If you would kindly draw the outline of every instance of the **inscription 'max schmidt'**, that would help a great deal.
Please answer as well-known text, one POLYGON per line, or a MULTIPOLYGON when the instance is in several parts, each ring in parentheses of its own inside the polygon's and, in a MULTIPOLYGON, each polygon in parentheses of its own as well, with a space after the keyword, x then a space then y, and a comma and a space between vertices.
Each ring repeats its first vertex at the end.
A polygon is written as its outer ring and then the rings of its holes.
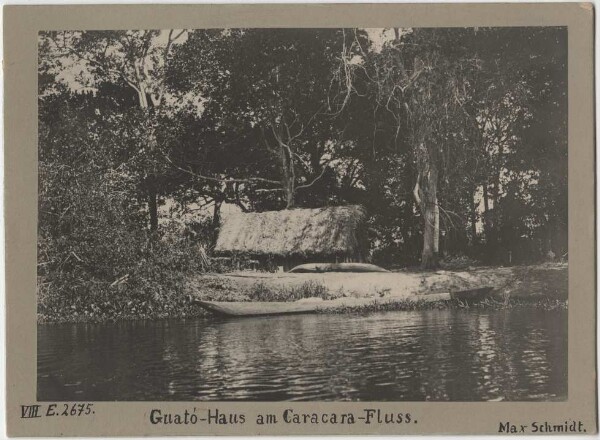
POLYGON ((587 429, 584 427, 584 423, 581 421, 568 419, 561 423, 550 423, 547 421, 541 421, 533 422, 529 425, 525 424, 514 424, 509 422, 499 423, 498 433, 506 433, 513 434, 524 433, 522 434, 537 433, 543 434, 550 433, 587 433, 587 429))

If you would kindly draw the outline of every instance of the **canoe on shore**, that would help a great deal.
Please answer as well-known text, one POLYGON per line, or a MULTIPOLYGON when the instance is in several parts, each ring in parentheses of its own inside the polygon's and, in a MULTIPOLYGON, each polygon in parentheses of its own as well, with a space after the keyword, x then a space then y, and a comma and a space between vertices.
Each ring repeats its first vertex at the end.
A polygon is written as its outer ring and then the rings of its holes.
POLYGON ((410 301, 419 302, 431 302, 457 300, 470 303, 479 301, 485 298, 493 291, 493 286, 461 291, 399 297, 388 297, 378 298, 368 297, 364 298, 344 297, 326 301, 318 298, 305 299, 291 302, 220 302, 196 300, 196 303, 205 309, 215 314, 223 316, 238 317, 314 313, 321 311, 331 311, 348 307, 359 307, 377 303, 382 304, 398 303, 410 301))

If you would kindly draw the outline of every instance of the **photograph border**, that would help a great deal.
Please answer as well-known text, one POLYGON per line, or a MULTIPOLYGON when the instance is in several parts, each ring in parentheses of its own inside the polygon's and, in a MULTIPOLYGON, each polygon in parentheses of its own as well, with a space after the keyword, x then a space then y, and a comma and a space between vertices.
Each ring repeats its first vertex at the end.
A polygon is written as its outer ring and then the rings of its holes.
POLYGON ((11 436, 101 436, 343 434, 498 434, 500 423, 531 426, 532 422, 558 424, 570 421, 582 422, 586 435, 597 432, 596 370, 595 191, 593 5, 588 3, 532 4, 382 4, 142 5, 8 6, 4 7, 5 179, 6 348, 7 433, 11 436), (203 402, 94 402, 94 413, 87 417, 56 417, 22 418, 22 405, 36 405, 37 355, 36 290, 37 238, 37 44, 38 32, 44 30, 175 29, 190 28, 267 27, 485 27, 490 26, 567 26, 568 31, 569 249, 568 370, 568 401, 559 402, 203 402), (372 408, 388 412, 411 413, 418 423, 402 424, 292 424, 256 425, 257 414, 281 414, 286 407, 298 412, 347 413, 372 408), (199 412, 215 411, 246 414, 246 423, 234 425, 153 425, 148 417, 153 408, 172 413, 195 409, 199 412))

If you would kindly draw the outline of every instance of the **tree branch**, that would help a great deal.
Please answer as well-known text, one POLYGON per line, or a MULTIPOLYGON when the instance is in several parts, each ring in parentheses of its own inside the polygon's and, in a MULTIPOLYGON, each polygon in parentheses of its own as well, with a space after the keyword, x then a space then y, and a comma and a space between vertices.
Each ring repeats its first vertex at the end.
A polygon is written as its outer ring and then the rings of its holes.
POLYGON ((324 165, 321 172, 313 181, 308 184, 301 185, 296 187, 296 190, 300 189, 304 189, 310 187, 316 183, 316 182, 322 178, 327 168, 328 163, 324 164, 324 165))
POLYGON ((207 176, 202 175, 194 172, 188 169, 183 168, 175 164, 168 156, 163 153, 164 158, 174 167, 179 170, 185 173, 190 175, 201 179, 218 183, 252 183, 259 182, 280 185, 281 182, 263 178, 255 177, 251 177, 243 179, 229 178, 218 178, 207 176))

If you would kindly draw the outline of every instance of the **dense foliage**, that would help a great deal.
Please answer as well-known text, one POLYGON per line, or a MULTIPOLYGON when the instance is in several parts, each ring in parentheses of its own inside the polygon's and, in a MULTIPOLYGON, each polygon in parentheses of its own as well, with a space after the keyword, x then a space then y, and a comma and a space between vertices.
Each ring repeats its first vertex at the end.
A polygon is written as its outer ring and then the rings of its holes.
POLYGON ((398 29, 371 31, 356 29, 247 29, 174 31, 48 32, 39 37, 39 246, 40 314, 51 315, 65 311, 94 317, 125 315, 164 316, 187 299, 179 293, 184 275, 205 270, 207 260, 199 257, 214 244, 222 208, 227 205, 250 211, 359 203, 367 208, 373 262, 389 267, 417 265, 436 268, 440 258, 475 260, 492 264, 515 264, 567 257, 567 83, 566 28, 467 28, 463 29, 398 29))

